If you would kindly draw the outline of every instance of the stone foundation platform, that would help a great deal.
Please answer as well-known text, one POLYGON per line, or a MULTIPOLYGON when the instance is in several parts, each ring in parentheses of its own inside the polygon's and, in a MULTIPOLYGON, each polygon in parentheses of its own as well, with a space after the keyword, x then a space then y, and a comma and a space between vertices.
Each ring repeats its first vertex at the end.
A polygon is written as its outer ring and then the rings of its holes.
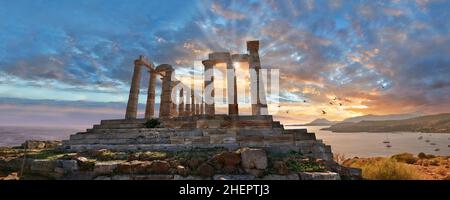
POLYGON ((199 115, 200 116, 180 117, 165 119, 160 119, 162 123, 162 128, 145 128, 145 119, 117 120, 102 120, 100 124, 94 125, 92 129, 72 135, 69 140, 63 141, 63 148, 69 151, 77 151, 103 149, 107 149, 117 151, 180 151, 189 150, 197 148, 225 148, 231 150, 237 149, 243 147, 263 148, 269 151, 278 152, 285 152, 294 151, 299 152, 306 156, 309 156, 326 160, 332 160, 331 146, 325 145, 321 140, 316 140, 315 133, 308 133, 306 129, 286 129, 278 122, 274 121, 271 115, 262 116, 240 116, 218 115, 213 116, 199 115))

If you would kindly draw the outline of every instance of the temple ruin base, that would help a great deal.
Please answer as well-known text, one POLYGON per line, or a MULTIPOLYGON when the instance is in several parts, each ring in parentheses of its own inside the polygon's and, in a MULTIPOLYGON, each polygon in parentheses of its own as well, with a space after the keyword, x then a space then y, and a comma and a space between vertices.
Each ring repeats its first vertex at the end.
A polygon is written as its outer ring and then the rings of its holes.
POLYGON ((273 120, 272 116, 268 115, 260 116, 239 116, 217 115, 212 116, 200 115, 198 116, 180 117, 160 119, 162 128, 145 128, 146 119, 114 120, 102 120, 101 123, 86 131, 71 135, 69 140, 63 141, 63 148, 69 151, 78 151, 102 149, 107 149, 117 151, 184 151, 198 148, 202 149, 215 148, 225 148, 231 150, 246 147, 262 148, 274 152, 286 152, 293 151, 302 153, 303 155, 326 160, 332 160, 332 156, 331 147, 324 144, 321 140, 317 140, 314 133, 308 133, 306 129, 286 129, 278 122, 273 120))

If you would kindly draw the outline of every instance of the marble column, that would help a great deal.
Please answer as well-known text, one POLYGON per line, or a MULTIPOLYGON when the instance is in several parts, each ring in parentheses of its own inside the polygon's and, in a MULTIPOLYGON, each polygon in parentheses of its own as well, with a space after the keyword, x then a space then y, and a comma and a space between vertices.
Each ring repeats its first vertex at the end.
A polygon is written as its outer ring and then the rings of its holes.
POLYGON ((204 113, 204 102, 202 97, 202 100, 200 104, 200 115, 203 115, 204 113))
POLYGON ((125 119, 136 119, 137 117, 137 111, 139 92, 140 87, 141 71, 142 61, 141 63, 142 56, 141 58, 140 56, 139 60, 135 60, 134 64, 135 64, 130 90, 125 117, 125 119))
POLYGON ((171 96, 172 88, 173 86, 171 78, 173 71, 174 70, 166 70, 164 75, 162 78, 162 90, 161 94, 160 113, 160 118, 164 118, 171 117, 173 113, 172 108, 173 110, 173 104, 171 96))
POLYGON ((184 91, 182 87, 180 90, 179 97, 178 112, 179 116, 183 116, 185 115, 184 104, 185 104, 184 97, 184 91))
POLYGON ((193 85, 191 85, 191 108, 190 112, 192 116, 196 114, 195 112, 196 108, 197 101, 196 103, 195 99, 195 95, 193 87, 193 85))
POLYGON ((214 62, 210 60, 206 60, 202 62, 204 66, 204 72, 205 70, 204 77, 204 84, 205 104, 205 114, 210 116, 214 116, 215 114, 214 92, 214 73, 213 75, 214 62))
POLYGON ((150 70, 149 73, 150 77, 149 79, 148 90, 146 108, 145 115, 145 119, 149 119, 153 118, 155 109, 155 91, 157 75, 154 71, 155 70, 150 70))
POLYGON ((237 79, 234 64, 232 60, 230 59, 227 63, 227 80, 228 108, 228 114, 231 115, 239 115, 237 92, 237 79))
POLYGON ((259 53, 259 41, 247 41, 247 49, 249 53, 249 63, 251 87, 252 114, 253 115, 267 115, 268 113, 265 94, 264 84, 262 80, 263 77, 260 77, 260 71, 261 67, 259 53))

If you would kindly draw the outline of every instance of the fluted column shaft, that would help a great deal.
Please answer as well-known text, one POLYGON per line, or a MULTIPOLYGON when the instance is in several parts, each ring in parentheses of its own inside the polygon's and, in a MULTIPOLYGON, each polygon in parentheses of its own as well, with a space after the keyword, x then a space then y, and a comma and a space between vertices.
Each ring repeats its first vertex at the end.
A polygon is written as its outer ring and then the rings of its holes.
POLYGON ((205 104, 205 114, 210 116, 214 116, 215 114, 214 92, 214 73, 213 75, 214 62, 210 60, 206 60, 202 62, 204 66, 204 72, 205 70, 204 77, 204 84, 205 104))
POLYGON ((252 115, 267 115, 268 113, 265 94, 265 90, 263 82, 260 76, 260 71, 261 67, 259 53, 259 41, 248 41, 247 44, 247 49, 249 53, 249 65, 250 73, 251 89, 252 111, 252 115))
POLYGON ((132 79, 127 107, 125 117, 125 119, 136 119, 137 117, 137 110, 139 94, 140 85, 141 73, 141 68, 142 64, 140 60, 135 60, 135 65, 133 74, 132 79))
POLYGON ((148 87, 147 101, 145 115, 145 119, 149 119, 153 118, 155 109, 155 91, 157 75, 155 72, 151 71, 149 71, 149 75, 150 75, 148 87))

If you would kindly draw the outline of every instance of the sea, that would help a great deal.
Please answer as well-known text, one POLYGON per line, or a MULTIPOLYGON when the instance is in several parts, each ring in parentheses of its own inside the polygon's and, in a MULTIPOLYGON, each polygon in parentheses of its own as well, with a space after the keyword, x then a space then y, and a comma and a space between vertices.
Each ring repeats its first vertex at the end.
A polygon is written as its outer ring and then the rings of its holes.
MULTIPOLYGON (((347 157, 366 157, 389 156, 400 153, 406 152, 416 154, 422 152, 437 155, 450 156, 450 133, 428 133, 406 132, 384 133, 368 133, 364 132, 358 133, 334 133, 330 131, 320 130, 327 126, 285 126, 286 129, 305 128, 310 132, 315 132, 317 139, 323 140, 327 145, 331 145, 333 153, 338 153, 347 157)), ((7 126, 0 126, 0 146, 17 146, 21 144, 26 140, 64 140, 69 138, 69 135, 85 130, 87 127, 29 127, 7 126)))

